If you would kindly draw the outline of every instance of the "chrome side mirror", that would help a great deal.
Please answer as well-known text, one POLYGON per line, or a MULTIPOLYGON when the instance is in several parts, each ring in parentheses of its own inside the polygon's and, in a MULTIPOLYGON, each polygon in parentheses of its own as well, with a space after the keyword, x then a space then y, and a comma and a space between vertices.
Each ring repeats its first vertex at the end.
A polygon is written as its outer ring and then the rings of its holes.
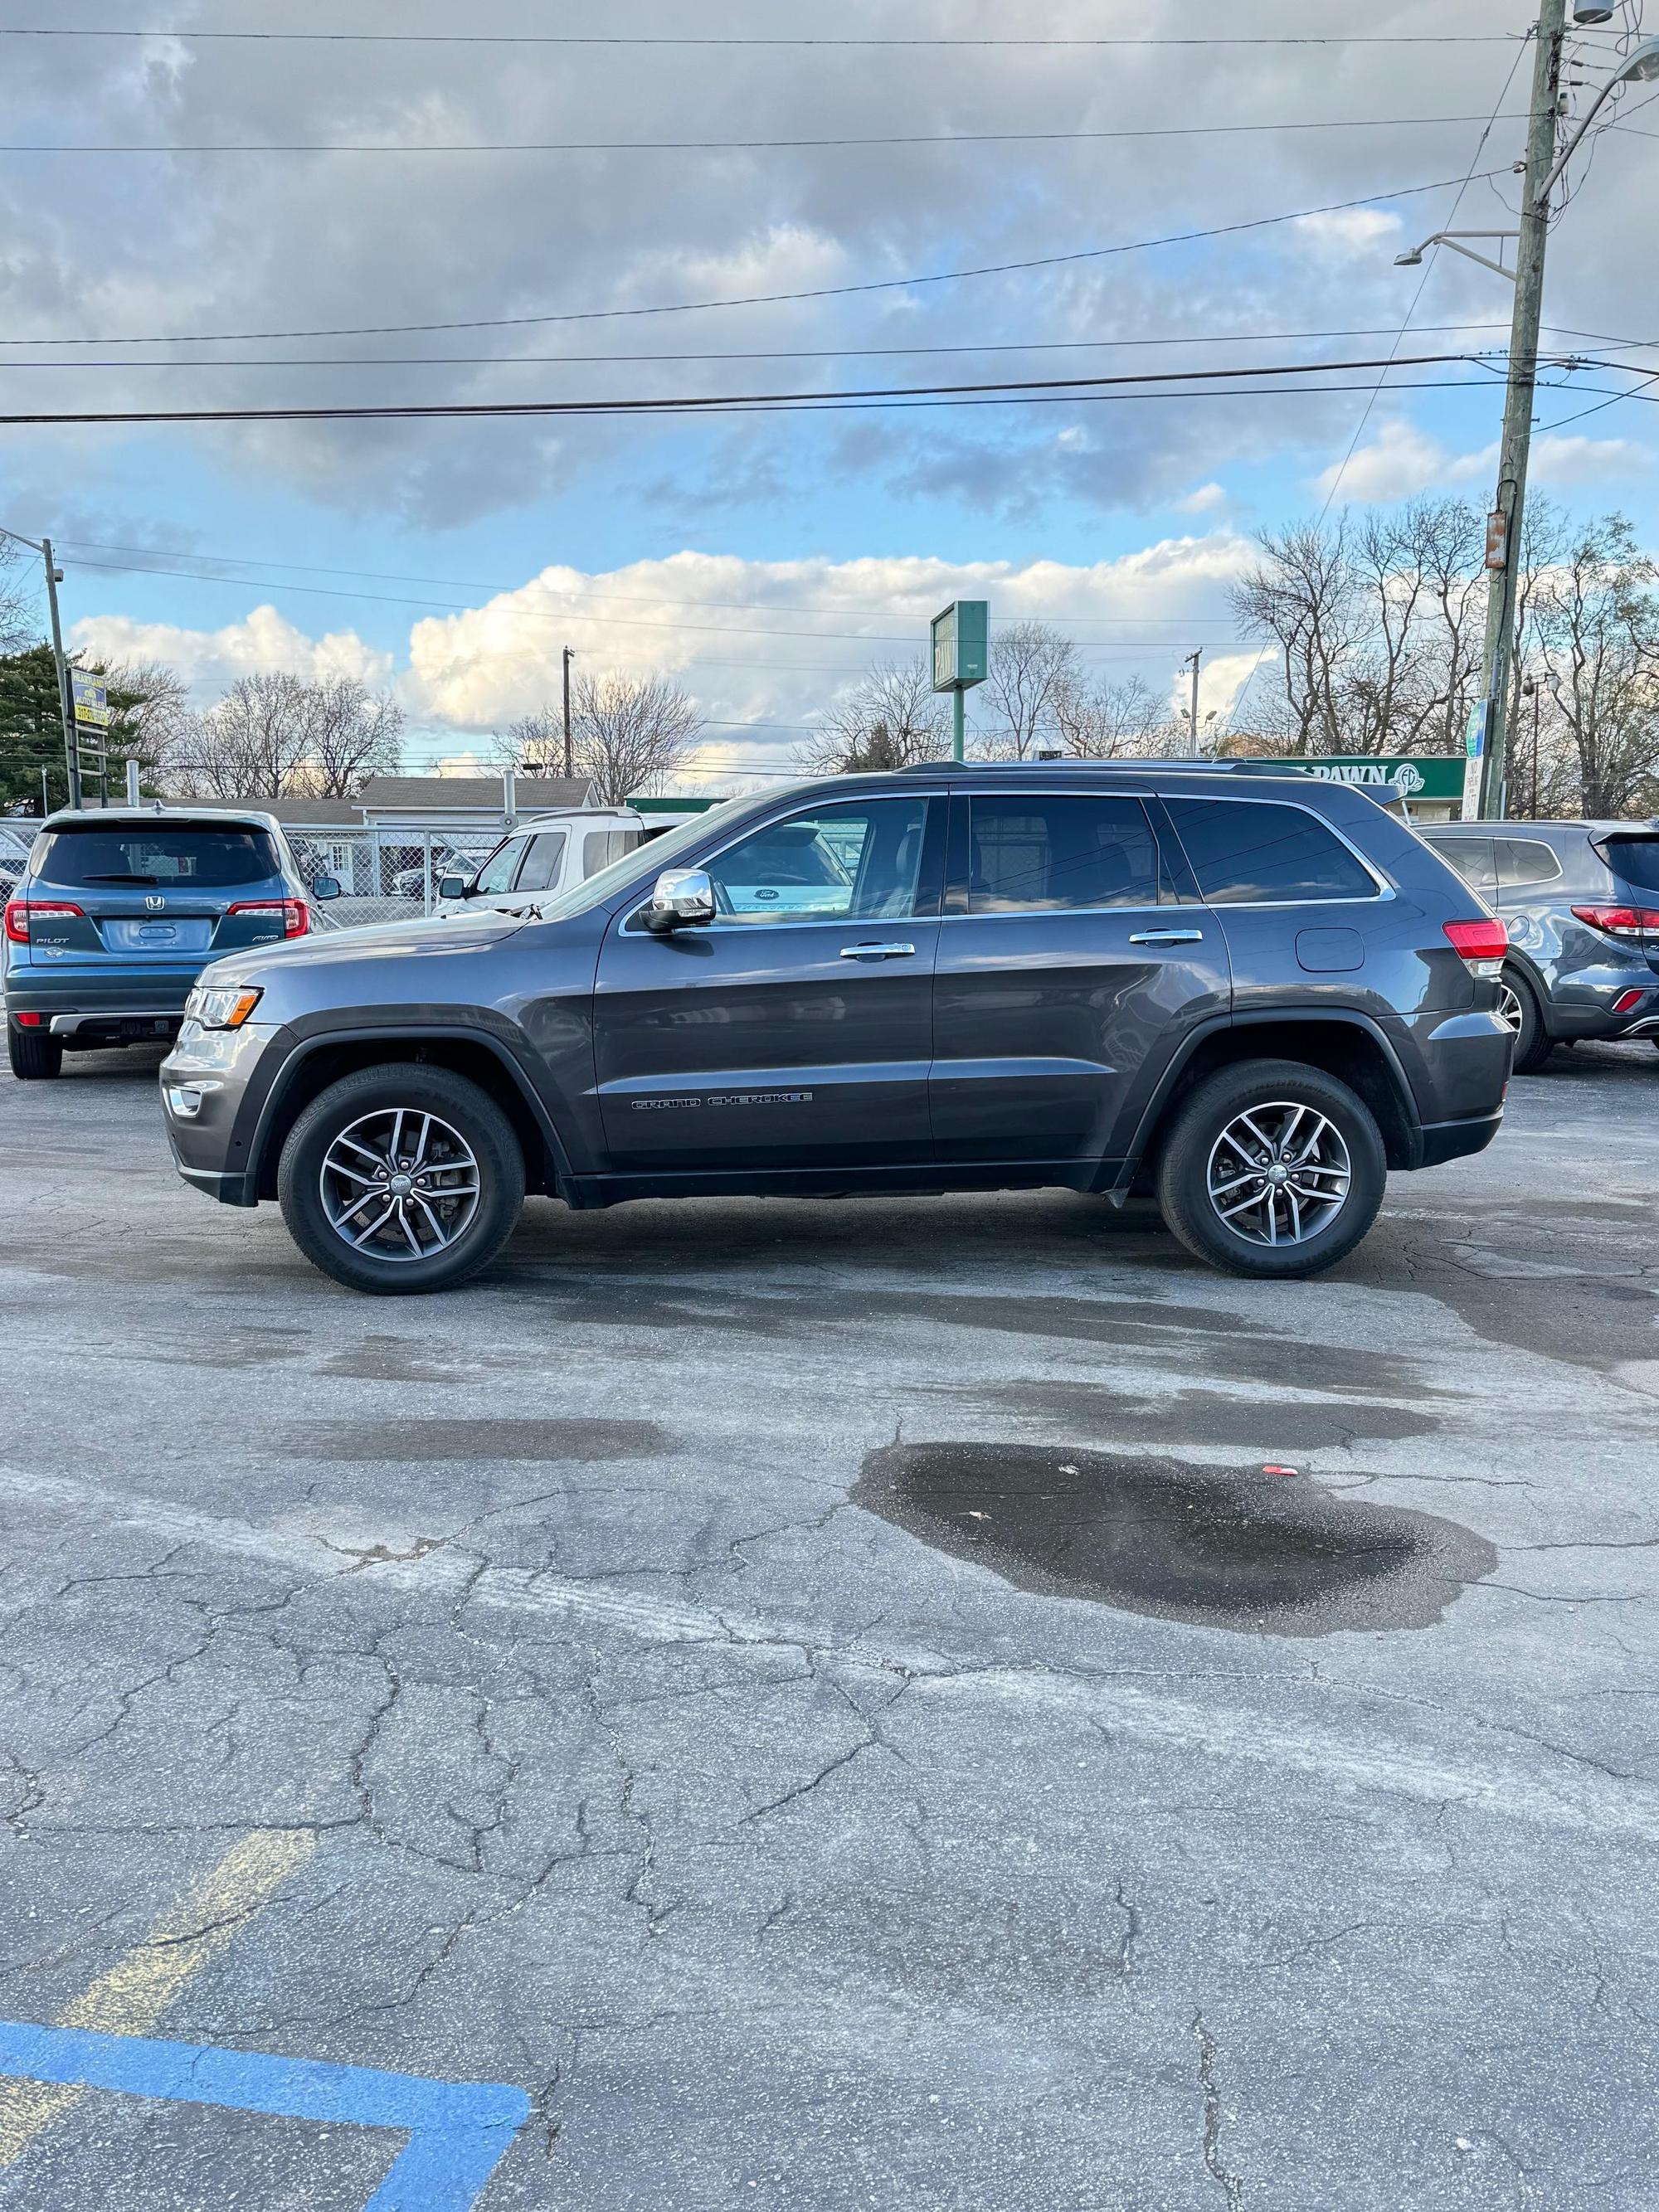
POLYGON ((436 889, 438 898, 446 901, 464 899, 468 894, 467 879, 461 875, 447 872, 439 878, 436 889))
POLYGON ((665 871, 658 878, 644 917, 647 927, 654 933, 669 933, 679 928, 710 924, 715 918, 716 904, 712 880, 702 869, 665 871))

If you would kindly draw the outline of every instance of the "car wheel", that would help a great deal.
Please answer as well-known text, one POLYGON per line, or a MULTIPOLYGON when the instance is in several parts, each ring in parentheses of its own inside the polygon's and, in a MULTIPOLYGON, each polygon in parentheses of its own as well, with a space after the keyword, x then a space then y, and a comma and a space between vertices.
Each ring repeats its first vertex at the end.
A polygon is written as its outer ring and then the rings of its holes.
POLYGON ((322 1093, 300 1115, 283 1146, 278 1172, 278 1200, 289 1232, 301 1250, 321 1271, 352 1288, 376 1294, 408 1294, 453 1287, 483 1269, 505 1245, 517 1222, 526 1188, 523 1157, 515 1133, 500 1107, 477 1085, 442 1067, 395 1064, 346 1076, 322 1093))
POLYGON ((1547 1061, 1553 1049, 1553 1042, 1544 1028, 1537 996, 1525 977, 1515 969, 1505 969, 1498 985, 1498 1010, 1515 1034, 1516 1039, 1511 1073, 1521 1074, 1534 1073, 1547 1061))
POLYGON ((1163 1147, 1157 1176, 1158 1202, 1169 1229, 1190 1252, 1216 1267, 1240 1275, 1279 1279, 1309 1276, 1334 1264, 1354 1249, 1370 1228, 1381 1205, 1386 1177, 1385 1153, 1376 1123, 1363 1100, 1341 1080, 1315 1066, 1290 1061, 1261 1060, 1224 1067, 1201 1081, 1182 1104, 1163 1147))
POLYGON ((9 1021, 7 1025, 9 1064, 13 1075, 19 1080, 48 1079, 60 1075, 64 1048, 59 1039, 45 1031, 23 1030, 9 1021))

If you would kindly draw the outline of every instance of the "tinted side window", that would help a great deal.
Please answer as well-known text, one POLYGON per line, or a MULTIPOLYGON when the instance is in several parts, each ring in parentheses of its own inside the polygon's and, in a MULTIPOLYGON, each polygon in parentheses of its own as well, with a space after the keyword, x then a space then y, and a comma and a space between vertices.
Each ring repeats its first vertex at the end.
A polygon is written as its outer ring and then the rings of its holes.
POLYGON ((1483 896, 1491 896, 1496 889, 1492 839, 1489 837, 1448 836, 1427 839, 1435 852, 1483 896))
POLYGON ((1518 888, 1547 883, 1560 878, 1563 872, 1558 856, 1549 846, 1537 840, 1499 839, 1496 841, 1498 882, 1503 888, 1518 888))
POLYGON ((509 839, 487 860, 478 875, 476 889, 481 894, 501 894, 512 888, 514 872, 526 848, 526 839, 509 839))
POLYGON ((587 878, 625 855, 637 842, 625 830, 587 832, 584 843, 583 875, 587 878))
POLYGON ((824 807, 762 828, 707 864, 721 920, 747 924, 817 920, 900 918, 914 914, 921 860, 927 802, 921 798, 878 799, 824 807))
POLYGON ((566 842, 566 833, 561 830, 539 834, 532 839, 528 854, 520 872, 515 888, 526 890, 542 890, 550 888, 557 879, 566 842))
POLYGON ((1173 894, 1160 886, 1160 856, 1151 823, 1139 800, 1047 794, 1006 794, 972 798, 969 817, 968 910, 975 915, 1154 905, 1173 894))
POLYGON ((1355 857, 1326 826, 1297 807, 1272 803, 1166 798, 1165 801, 1206 902, 1220 904, 1369 898, 1377 896, 1376 885, 1355 857))

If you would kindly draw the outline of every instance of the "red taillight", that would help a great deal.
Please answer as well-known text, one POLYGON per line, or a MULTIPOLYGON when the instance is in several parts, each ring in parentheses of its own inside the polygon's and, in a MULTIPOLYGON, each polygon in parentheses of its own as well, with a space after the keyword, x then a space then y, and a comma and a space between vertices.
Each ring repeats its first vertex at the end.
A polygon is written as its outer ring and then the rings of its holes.
POLYGON ((1498 919, 1486 918, 1479 920, 1443 923, 1443 933, 1461 957, 1470 963, 1496 961, 1501 963, 1509 945, 1505 923, 1498 919))
POLYGON ((1659 911, 1626 906, 1576 905, 1571 909, 1573 915, 1590 927, 1614 937, 1627 939, 1659 935, 1659 911))
POLYGON ((258 900, 233 903, 227 911, 231 915, 252 913, 280 913, 283 920, 283 934, 285 938, 297 937, 308 932, 310 917, 308 906, 304 900, 290 899, 258 900))
POLYGON ((19 1026, 26 1028, 39 1028, 44 1026, 45 1017, 38 1012, 26 1012, 20 1013, 15 1018, 19 1026))
POLYGON ((1621 1016, 1632 1011, 1648 994, 1644 989, 1632 988, 1623 993, 1612 1003, 1611 1012, 1616 1016, 1621 1016))
POLYGON ((15 900, 8 902, 4 908, 3 925, 5 939, 14 943, 27 944, 30 941, 30 917, 84 918, 83 910, 76 903, 65 901, 37 901, 15 900))

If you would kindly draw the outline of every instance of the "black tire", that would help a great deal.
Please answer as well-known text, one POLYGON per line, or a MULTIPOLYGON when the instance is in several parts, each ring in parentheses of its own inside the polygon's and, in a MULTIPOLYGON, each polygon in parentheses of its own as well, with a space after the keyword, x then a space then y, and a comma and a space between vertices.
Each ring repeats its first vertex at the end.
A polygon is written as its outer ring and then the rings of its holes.
POLYGON ((1385 1150, 1376 1121, 1362 1099, 1338 1078, 1306 1063, 1263 1059, 1225 1066, 1199 1083, 1179 1107, 1162 1146, 1157 1176, 1157 1196, 1166 1225, 1190 1253, 1225 1272, 1255 1278, 1297 1279, 1322 1272, 1350 1254, 1369 1231, 1381 1206, 1386 1178, 1385 1150), (1248 1113, 1270 1141, 1288 1136, 1286 1176, 1268 1183, 1275 1161, 1271 1150, 1264 1175, 1254 1176, 1261 1150, 1251 1139, 1251 1158, 1234 1151, 1229 1135, 1248 1113), (1211 1188, 1212 1165, 1224 1184, 1237 1170, 1246 1201, 1260 1190, 1261 1201, 1231 1224, 1221 1218, 1211 1188), (1301 1164, 1307 1113, 1322 1118, 1334 1141, 1321 1134, 1318 1158, 1331 1164, 1346 1158, 1346 1182, 1340 1166, 1301 1164), (1300 1242, 1267 1242, 1268 1215, 1288 1236, 1292 1214, 1306 1225, 1300 1242), (1304 1109, 1304 1119, 1293 1124, 1289 1109, 1304 1109))
POLYGON ((43 1030, 24 1030, 13 1022, 7 1022, 9 1066, 14 1077, 20 1080, 49 1079, 58 1077, 61 1072, 64 1048, 59 1039, 43 1030))
MULTIPOLYGON (((498 1255, 516 1226, 525 1193, 525 1165, 519 1139, 502 1109, 479 1086, 447 1069, 415 1064, 392 1064, 348 1075, 323 1091, 301 1115, 283 1145, 278 1171, 278 1198, 284 1220, 297 1247, 322 1272, 349 1287, 373 1294, 404 1295, 451 1288, 477 1274, 498 1255), (344 1211, 356 1184, 341 1180, 349 1169, 325 1166, 336 1141, 349 1131, 369 1147, 366 1157, 347 1146, 332 1156, 337 1162, 362 1160, 361 1183, 387 1182, 372 1160, 381 1150, 394 1164, 422 1150, 418 1124, 424 1116, 444 1134, 427 1137, 432 1146, 427 1191, 395 1200, 389 1182, 386 1194, 393 1211, 368 1250, 354 1243, 331 1216, 330 1203, 344 1211), (398 1231, 406 1216, 412 1225, 402 1236, 431 1246, 423 1257, 398 1255, 398 1231), (467 1216, 462 1188, 470 1169, 456 1164, 464 1152, 477 1176, 476 1204, 467 1216), (400 1109, 416 1127, 407 1154, 394 1144, 400 1109), (435 1243, 447 1231, 452 1241, 435 1243)), ((380 1200, 377 1189, 361 1201, 369 1216, 380 1200)))
MULTIPOLYGON (((1514 1009, 1507 1016, 1516 1031, 1516 1043, 1510 1072, 1517 1075, 1536 1072, 1547 1061, 1555 1046, 1545 1029, 1537 995, 1524 974, 1514 968, 1504 969, 1502 987, 1513 995, 1514 1009)), ((1500 994, 1500 1012, 1504 1006, 1500 994)))

